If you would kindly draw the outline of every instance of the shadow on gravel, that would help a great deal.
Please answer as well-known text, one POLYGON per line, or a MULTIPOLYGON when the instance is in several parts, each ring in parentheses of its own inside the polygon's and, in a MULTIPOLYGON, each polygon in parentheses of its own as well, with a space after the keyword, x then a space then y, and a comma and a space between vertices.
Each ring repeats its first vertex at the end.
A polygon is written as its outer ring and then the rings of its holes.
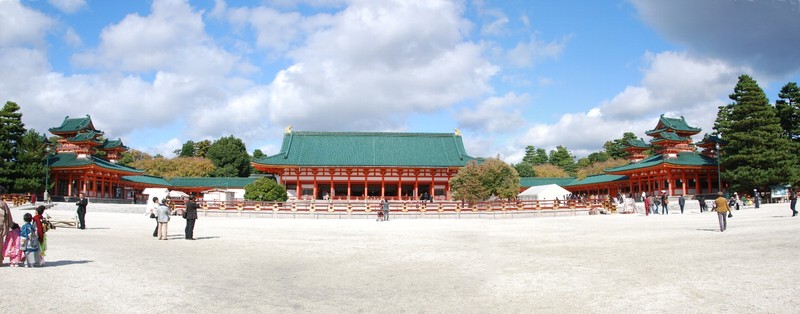
POLYGON ((702 231, 718 232, 719 232, 719 229, 697 229, 695 230, 702 231))
POLYGON ((202 240, 215 239, 220 237, 218 236, 207 236, 205 237, 196 237, 195 240, 202 240))
POLYGON ((93 261, 83 260, 61 260, 59 261, 48 261, 46 262, 44 267, 49 267, 64 266, 76 264, 84 264, 92 262, 93 261))

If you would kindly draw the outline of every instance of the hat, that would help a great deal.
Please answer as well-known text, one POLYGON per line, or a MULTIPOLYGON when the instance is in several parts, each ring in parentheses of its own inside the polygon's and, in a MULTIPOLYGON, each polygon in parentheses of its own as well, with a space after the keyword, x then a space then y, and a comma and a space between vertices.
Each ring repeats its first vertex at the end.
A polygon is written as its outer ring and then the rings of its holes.
POLYGON ((718 196, 722 196, 724 194, 720 191, 718 192, 717 193, 718 196))

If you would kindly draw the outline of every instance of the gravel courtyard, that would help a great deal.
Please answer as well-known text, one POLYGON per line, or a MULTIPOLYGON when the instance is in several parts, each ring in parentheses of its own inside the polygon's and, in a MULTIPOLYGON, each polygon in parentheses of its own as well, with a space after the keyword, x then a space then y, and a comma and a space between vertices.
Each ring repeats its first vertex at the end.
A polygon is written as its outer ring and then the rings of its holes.
MULTIPOLYGON (((277 313, 511 313, 534 312, 565 313, 588 312, 745 312, 797 313, 800 295, 800 218, 791 218, 787 204, 769 204, 759 209, 747 208, 733 213, 727 232, 719 233, 715 214, 693 211, 666 216, 622 215, 503 219, 399 219, 380 223, 367 219, 296 219, 200 217, 193 241, 183 240, 184 220, 175 216, 169 226, 170 241, 156 241, 151 235, 155 222, 141 214, 93 212, 90 205, 86 230, 59 228, 48 233, 47 267, 35 269, 0 267, 0 309, 7 312, 195 313, 250 312, 277 313)), ((70 215, 72 207, 61 205, 48 212, 54 216, 70 215)), ((23 211, 14 210, 15 221, 21 222, 23 211)))

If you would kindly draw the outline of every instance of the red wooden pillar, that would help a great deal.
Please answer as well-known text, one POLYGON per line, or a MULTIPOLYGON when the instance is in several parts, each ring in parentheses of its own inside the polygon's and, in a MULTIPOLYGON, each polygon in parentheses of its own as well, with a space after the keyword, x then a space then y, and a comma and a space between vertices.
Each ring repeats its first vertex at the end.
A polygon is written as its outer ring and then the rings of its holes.
POLYGON ((351 169, 347 169, 346 171, 347 177, 347 200, 350 200, 351 196, 351 177, 352 171, 351 169))
POLYGON ((302 187, 300 178, 301 168, 298 168, 294 171, 296 171, 296 197, 297 199, 301 199, 302 187))
MULTIPOLYGON (((709 193, 713 192, 711 176, 710 172, 707 171, 707 179, 708 193, 709 193)), ((722 189, 718 190, 721 191, 721 190, 722 189)))
POLYGON ((317 170, 316 168, 312 170, 313 180, 313 192, 312 199, 316 199, 317 197, 317 193, 318 189, 317 184, 317 178, 318 168, 317 170))
POLYGON ((386 169, 382 169, 380 170, 381 178, 381 198, 382 200, 385 196, 385 181, 386 169))
POLYGON ((435 193, 434 185, 435 187, 435 178, 436 174, 434 169, 430 169, 431 181, 431 183, 429 189, 430 195, 432 199, 434 199, 435 193))
POLYGON ((364 199, 366 200, 368 197, 368 179, 369 171, 368 167, 363 169, 364 173, 364 199))
POLYGON ((702 194, 701 191, 701 187, 699 181, 699 171, 696 171, 694 172, 695 176, 694 180, 695 182, 695 194, 702 194))
POLYGON ((414 172, 415 179, 414 188, 414 195, 413 195, 415 199, 418 199, 419 193, 418 189, 419 175, 419 169, 415 169, 414 172))
POLYGON ((682 179, 681 177, 682 185, 682 195, 687 195, 687 186, 686 175, 686 171, 684 170, 681 171, 682 179))
POLYGON ((329 199, 333 199, 334 195, 334 174, 336 170, 337 169, 333 168, 331 169, 330 170, 330 184, 329 199))
POLYGON ((397 168, 398 182, 397 191, 398 199, 401 200, 403 199, 402 190, 402 182, 403 170, 404 169, 400 168, 398 170, 397 168))

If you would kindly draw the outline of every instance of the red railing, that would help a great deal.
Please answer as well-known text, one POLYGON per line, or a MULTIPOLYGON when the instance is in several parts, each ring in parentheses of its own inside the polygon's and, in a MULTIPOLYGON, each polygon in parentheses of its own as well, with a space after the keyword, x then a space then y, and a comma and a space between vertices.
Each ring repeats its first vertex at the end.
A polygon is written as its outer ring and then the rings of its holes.
MULTIPOLYGON (((545 201, 521 201, 523 200, 474 202, 446 201, 425 202, 417 201, 390 201, 390 212, 410 212, 414 213, 435 212, 481 212, 504 211, 543 211, 598 208, 602 207, 602 199, 587 199, 589 200, 545 201)), ((207 201, 199 200, 198 204, 201 211, 241 211, 276 212, 363 213, 376 212, 381 210, 381 202, 376 200, 357 200, 343 201, 339 200, 315 201, 302 200, 298 201, 276 202, 234 201, 207 201)), ((175 200, 175 206, 178 210, 185 208, 185 201, 175 200)))

